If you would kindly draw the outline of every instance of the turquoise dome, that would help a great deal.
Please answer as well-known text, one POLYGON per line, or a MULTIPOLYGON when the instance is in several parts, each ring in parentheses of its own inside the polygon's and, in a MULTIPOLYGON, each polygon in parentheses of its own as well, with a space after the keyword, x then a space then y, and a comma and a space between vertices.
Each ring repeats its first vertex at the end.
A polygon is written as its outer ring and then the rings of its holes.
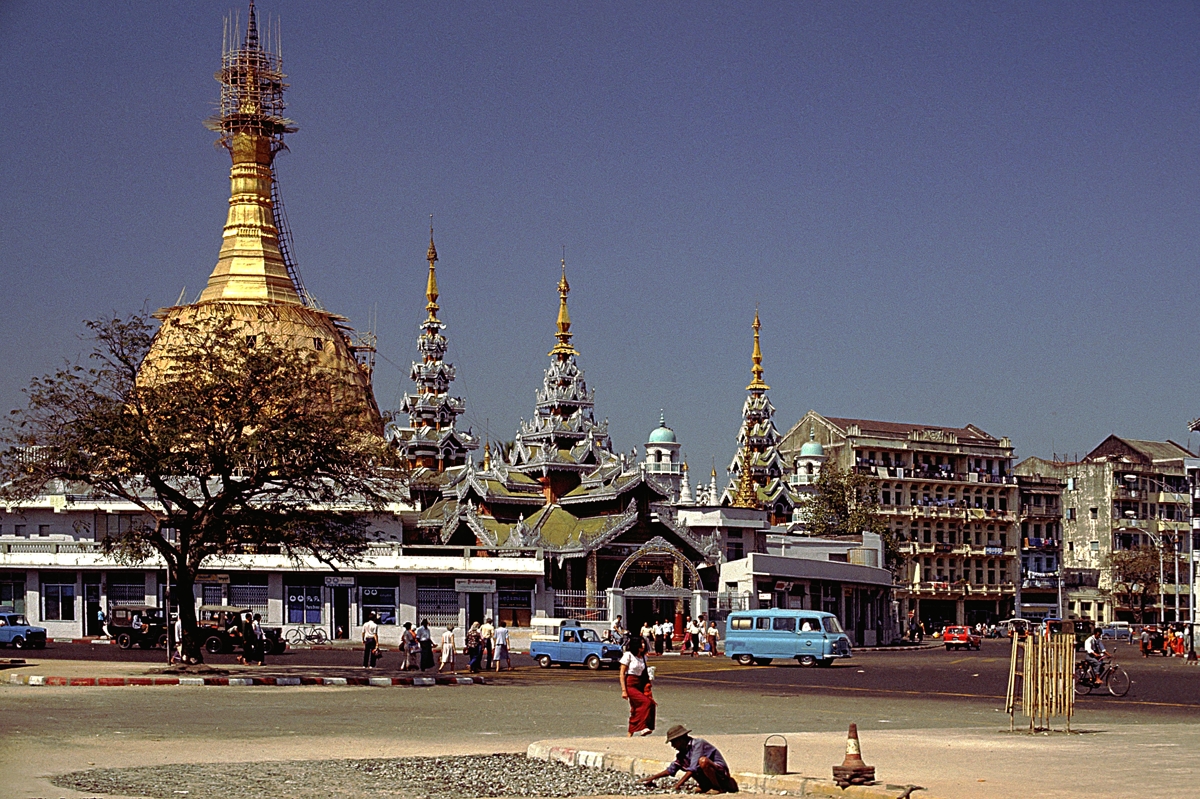
POLYGON ((665 414, 660 410, 660 422, 659 427, 653 430, 649 436, 648 443, 653 444, 673 444, 677 443, 674 431, 665 425, 665 414))
POLYGON ((651 432, 648 442, 652 444, 657 443, 677 443, 675 434, 669 427, 661 426, 651 432))
POLYGON ((815 438, 815 429, 810 427, 810 439, 802 445, 800 452, 800 457, 824 457, 824 453, 823 446, 815 438))
POLYGON ((800 457, 824 457, 823 446, 815 440, 811 440, 804 443, 801 448, 800 453, 800 457))

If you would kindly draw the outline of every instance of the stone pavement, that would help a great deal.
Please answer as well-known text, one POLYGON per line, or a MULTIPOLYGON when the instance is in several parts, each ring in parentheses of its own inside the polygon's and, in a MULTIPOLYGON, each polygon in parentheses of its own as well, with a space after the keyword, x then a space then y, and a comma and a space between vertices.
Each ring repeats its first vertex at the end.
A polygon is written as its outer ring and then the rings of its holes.
MULTIPOLYGON (((789 743, 789 780, 759 787, 804 796, 854 796, 873 799, 902 796, 902 786, 919 785, 924 789, 912 792, 914 799, 1011 799, 1024 796, 1047 799, 1195 797, 1196 792, 1193 753, 1200 750, 1200 725, 1184 724, 1107 725, 1074 733, 1025 734, 989 729, 859 731, 864 762, 876 768, 878 786, 841 792, 829 782, 833 766, 841 763, 845 753, 845 735, 826 733, 784 733, 789 743), (807 784, 791 775, 819 778, 807 784)), ((550 757, 555 749, 559 760, 574 750, 576 763, 651 773, 674 756, 660 731, 646 738, 583 738, 539 741, 531 747, 530 755, 550 757)), ((744 788, 754 790, 754 774, 761 774, 764 735, 708 735, 701 729, 693 733, 714 743, 726 757, 733 772, 749 773, 738 777, 744 788)))

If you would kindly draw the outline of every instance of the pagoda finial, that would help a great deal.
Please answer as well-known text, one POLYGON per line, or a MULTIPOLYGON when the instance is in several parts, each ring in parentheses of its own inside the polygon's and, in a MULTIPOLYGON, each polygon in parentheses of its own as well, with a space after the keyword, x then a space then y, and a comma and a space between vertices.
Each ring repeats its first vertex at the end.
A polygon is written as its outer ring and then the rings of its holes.
POLYGON ((435 266, 438 259, 434 243, 433 226, 433 214, 430 214, 430 242, 427 254, 427 258, 429 266, 426 295, 428 302, 426 307, 429 314, 429 322, 437 319, 436 315, 439 308, 437 301, 439 295, 436 277, 435 266))
POLYGON ((761 325, 757 305, 756 307, 754 321, 752 326, 754 331, 754 342, 752 354, 752 371, 753 379, 747 387, 747 390, 754 391, 764 391, 770 388, 762 379, 763 372, 762 363, 762 356, 759 333, 761 325))
POLYGON ((491 468, 490 452, 490 436, 485 439, 484 457, 483 462, 483 470, 486 471, 491 468))
POLYGON ((250 0, 248 14, 248 22, 246 35, 243 47, 248 50, 259 50, 259 41, 254 0, 250 0))
POLYGON ((564 254, 561 264, 562 270, 558 288, 560 303, 557 320, 557 330, 556 337, 559 341, 548 354, 552 356, 560 356, 564 357, 579 354, 570 342, 572 335, 570 331, 571 322, 568 308, 567 299, 570 289, 567 279, 564 254))

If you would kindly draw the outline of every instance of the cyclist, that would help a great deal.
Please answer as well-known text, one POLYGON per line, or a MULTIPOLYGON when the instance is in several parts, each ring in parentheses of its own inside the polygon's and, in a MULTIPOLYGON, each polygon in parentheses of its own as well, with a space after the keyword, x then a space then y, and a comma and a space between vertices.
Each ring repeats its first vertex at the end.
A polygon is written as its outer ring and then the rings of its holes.
POLYGON ((1103 671, 1103 661, 1109 657, 1101 640, 1101 627, 1095 627, 1091 636, 1086 639, 1084 646, 1085 660, 1092 674, 1092 681, 1094 685, 1100 685, 1100 676, 1103 671))

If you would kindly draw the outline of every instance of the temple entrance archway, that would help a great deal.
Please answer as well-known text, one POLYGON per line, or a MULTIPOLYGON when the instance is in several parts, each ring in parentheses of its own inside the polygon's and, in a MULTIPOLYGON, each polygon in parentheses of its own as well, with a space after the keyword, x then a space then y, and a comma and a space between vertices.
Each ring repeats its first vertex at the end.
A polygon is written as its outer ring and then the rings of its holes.
POLYGON ((671 620, 675 625, 677 637, 682 635, 684 617, 707 613, 707 599, 697 567, 680 550, 662 537, 656 537, 637 548, 619 567, 610 590, 610 614, 619 613, 624 616, 625 626, 636 636, 644 622, 671 620), (623 585, 628 572, 636 565, 648 562, 662 566, 664 560, 670 560, 669 585, 660 569, 649 583, 627 587, 623 585))

